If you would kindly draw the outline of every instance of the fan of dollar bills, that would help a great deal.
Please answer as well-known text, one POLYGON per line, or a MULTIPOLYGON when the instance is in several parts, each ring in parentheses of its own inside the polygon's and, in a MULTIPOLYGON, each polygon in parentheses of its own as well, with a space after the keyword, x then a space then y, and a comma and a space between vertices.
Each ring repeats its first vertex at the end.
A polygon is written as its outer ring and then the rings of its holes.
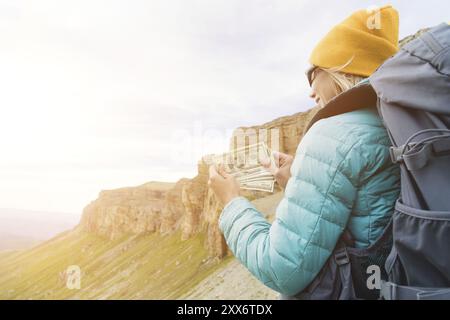
POLYGON ((275 184, 275 180, 272 174, 263 166, 263 162, 269 162, 273 165, 275 164, 275 160, 271 151, 264 142, 235 149, 227 153, 216 155, 209 155, 204 157, 203 160, 207 165, 218 165, 222 164, 226 172, 234 176, 240 184, 242 189, 273 193, 275 184))

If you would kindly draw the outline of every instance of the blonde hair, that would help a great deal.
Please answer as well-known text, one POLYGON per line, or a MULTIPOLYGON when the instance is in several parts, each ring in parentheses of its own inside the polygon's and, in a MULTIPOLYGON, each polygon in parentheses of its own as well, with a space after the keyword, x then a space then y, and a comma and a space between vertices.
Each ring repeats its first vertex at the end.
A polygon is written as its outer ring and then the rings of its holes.
POLYGON ((345 73, 340 71, 351 63, 353 59, 353 56, 347 63, 341 66, 337 67, 329 68, 325 68, 319 67, 319 69, 327 73, 333 81, 336 87, 337 92, 340 93, 344 92, 350 89, 363 80, 366 77, 345 73))

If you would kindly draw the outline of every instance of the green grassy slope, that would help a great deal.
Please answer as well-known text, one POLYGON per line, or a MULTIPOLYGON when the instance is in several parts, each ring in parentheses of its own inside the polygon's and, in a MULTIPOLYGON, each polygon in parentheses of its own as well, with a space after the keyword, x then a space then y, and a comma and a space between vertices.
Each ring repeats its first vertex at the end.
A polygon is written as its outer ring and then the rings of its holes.
POLYGON ((181 241, 178 233, 166 236, 157 234, 139 235, 129 235, 113 241, 99 237, 95 235, 77 231, 69 231, 43 244, 29 250, 10 253, 0 255, 0 299, 177 299, 214 271, 228 263, 229 259, 218 263, 206 259, 207 253, 203 247, 203 236, 199 235, 186 241, 181 241), (82 270, 81 289, 68 289, 59 274, 71 265, 78 265, 82 270))

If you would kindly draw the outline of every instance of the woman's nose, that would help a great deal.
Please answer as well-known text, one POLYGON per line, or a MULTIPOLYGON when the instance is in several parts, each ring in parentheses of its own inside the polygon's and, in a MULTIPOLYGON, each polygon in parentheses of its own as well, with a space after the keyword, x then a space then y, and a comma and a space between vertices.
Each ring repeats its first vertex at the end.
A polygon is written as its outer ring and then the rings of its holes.
POLYGON ((311 97, 309 98, 315 99, 316 97, 316 93, 313 91, 311 91, 309 96, 311 97))

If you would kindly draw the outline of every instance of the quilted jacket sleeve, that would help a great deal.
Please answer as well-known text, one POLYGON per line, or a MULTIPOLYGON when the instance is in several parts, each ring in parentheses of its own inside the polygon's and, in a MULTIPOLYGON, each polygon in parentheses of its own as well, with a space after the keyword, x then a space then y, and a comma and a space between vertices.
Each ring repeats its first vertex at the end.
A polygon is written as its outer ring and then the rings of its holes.
POLYGON ((284 295, 295 295, 305 288, 315 277, 321 269, 333 250, 348 221, 355 198, 359 175, 366 164, 357 145, 361 144, 355 139, 348 139, 348 135, 336 136, 332 134, 322 135, 319 126, 314 126, 303 139, 298 149, 291 171, 292 175, 287 185, 284 196, 277 208, 275 221, 271 225, 246 198, 240 197, 233 200, 224 208, 219 221, 219 225, 232 252, 252 274, 267 286, 284 295))

